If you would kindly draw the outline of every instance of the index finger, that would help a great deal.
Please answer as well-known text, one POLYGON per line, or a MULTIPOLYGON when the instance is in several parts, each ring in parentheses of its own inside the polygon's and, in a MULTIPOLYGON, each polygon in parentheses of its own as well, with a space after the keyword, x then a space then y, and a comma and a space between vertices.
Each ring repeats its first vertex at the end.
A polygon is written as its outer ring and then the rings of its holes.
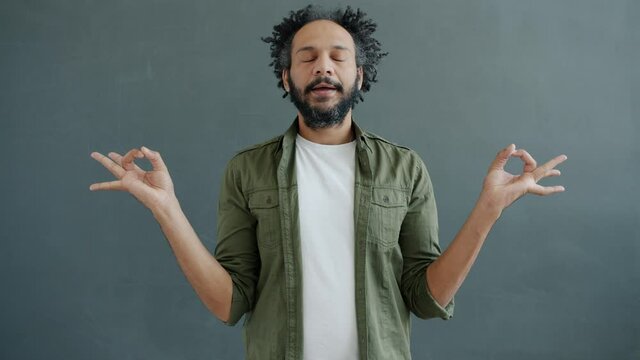
POLYGON ((135 168, 135 164, 133 164, 134 157, 140 158, 143 157, 142 152, 136 148, 132 149, 123 156, 121 160, 121 166, 126 170, 134 170, 135 168))
POLYGON ((523 171, 526 172, 530 172, 536 169, 537 164, 535 160, 526 150, 522 149, 518 149, 511 154, 511 156, 519 157, 524 163, 523 171))
POLYGON ((168 171, 168 170, 159 152, 151 150, 148 148, 142 145, 141 150, 143 151, 143 155, 150 161, 154 170, 159 171, 168 171))
POLYGON ((489 171, 496 170, 503 170, 506 163, 511 155, 515 150, 515 144, 511 144, 498 152, 495 158, 489 167, 489 171))

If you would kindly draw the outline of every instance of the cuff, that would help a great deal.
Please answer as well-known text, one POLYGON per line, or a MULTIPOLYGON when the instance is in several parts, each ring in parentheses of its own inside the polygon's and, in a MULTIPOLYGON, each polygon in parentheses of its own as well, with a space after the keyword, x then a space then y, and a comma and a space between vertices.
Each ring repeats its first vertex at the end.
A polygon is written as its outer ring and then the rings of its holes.
POLYGON ((245 303, 244 298, 238 288, 234 283, 233 287, 231 307, 228 320, 226 321, 221 321, 226 325, 233 326, 240 320, 247 310, 245 303))
POLYGON ((432 295, 428 287, 427 280, 419 282, 417 290, 418 294, 416 314, 419 317, 425 319, 438 317, 444 320, 452 318, 454 311, 455 304, 453 298, 444 308, 439 304, 432 295))

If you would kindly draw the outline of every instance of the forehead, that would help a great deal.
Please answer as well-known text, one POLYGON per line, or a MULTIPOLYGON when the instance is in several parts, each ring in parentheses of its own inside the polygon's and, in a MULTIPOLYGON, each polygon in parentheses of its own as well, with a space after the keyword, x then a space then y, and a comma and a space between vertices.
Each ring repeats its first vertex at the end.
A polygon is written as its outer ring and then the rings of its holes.
POLYGON ((324 48, 337 47, 335 46, 344 47, 350 49, 354 49, 354 45, 353 38, 346 29, 332 21, 328 20, 317 20, 309 23, 300 28, 292 40, 292 49, 295 54, 296 49, 304 47, 324 48))

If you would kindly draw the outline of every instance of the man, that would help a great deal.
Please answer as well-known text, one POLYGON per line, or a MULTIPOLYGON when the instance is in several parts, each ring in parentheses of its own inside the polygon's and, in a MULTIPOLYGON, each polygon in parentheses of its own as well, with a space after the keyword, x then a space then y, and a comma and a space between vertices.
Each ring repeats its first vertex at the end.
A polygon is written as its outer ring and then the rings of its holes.
POLYGON ((299 111, 287 133, 238 153, 228 164, 222 184, 218 213, 218 242, 214 258, 203 246, 180 208, 169 173, 159 153, 144 147, 130 150, 124 157, 112 152, 108 158, 94 152, 92 156, 110 170, 119 180, 91 185, 90 190, 127 190, 152 211, 170 244, 183 271, 206 307, 226 324, 233 325, 245 314, 246 356, 251 359, 410 359, 410 312, 421 318, 451 318, 453 311, 453 297, 469 271, 489 231, 504 209, 526 193, 546 195, 565 190, 562 186, 542 187, 536 183, 544 177, 561 175, 554 167, 567 159, 562 155, 537 168, 535 160, 524 150, 511 145, 499 152, 489 169, 475 207, 449 247, 441 254, 438 242, 436 206, 428 171, 419 156, 411 150, 391 143, 360 128, 352 119, 352 108, 375 80, 375 66, 383 56, 377 41, 371 37, 376 25, 361 12, 348 9, 328 12, 309 6, 285 18, 265 41, 271 44, 274 69, 279 82, 299 111), (512 155, 525 162, 522 175, 514 176, 504 171, 504 165, 512 155), (145 157, 153 164, 153 171, 143 171, 133 161, 145 157))

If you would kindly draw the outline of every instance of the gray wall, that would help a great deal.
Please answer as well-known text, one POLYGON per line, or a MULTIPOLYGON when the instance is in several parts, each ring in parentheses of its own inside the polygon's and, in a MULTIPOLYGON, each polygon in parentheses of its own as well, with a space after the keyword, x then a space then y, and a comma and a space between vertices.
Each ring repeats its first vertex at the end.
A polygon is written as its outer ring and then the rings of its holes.
MULTIPOLYGON (((296 115, 292 104, 282 98, 268 64, 268 46, 260 41, 289 10, 303 7, 303 2, 137 1, 51 1, 1 1, 0 6, 0 197, 0 282, 0 357, 10 359, 237 359, 243 358, 241 325, 229 329, 208 313, 187 282, 151 213, 127 193, 89 192, 89 183, 113 179, 110 173, 88 156, 93 151, 125 151, 143 145, 161 151, 171 172, 182 207, 207 248, 214 250, 217 195, 223 166, 237 150, 282 132, 296 115)), ((457 308, 453 320, 412 321, 414 359, 638 359, 640 355, 639 177, 640 57, 640 2, 631 0, 405 1, 394 4, 378 0, 353 2, 379 22, 378 37, 390 54, 379 68, 379 81, 354 113, 362 127, 417 150, 430 169, 439 207, 441 244, 446 248, 475 203, 486 169, 498 150, 512 142, 530 151, 541 164, 561 152, 568 155, 560 178, 544 179, 543 184, 563 184, 568 191, 549 198, 527 196, 508 208, 490 234, 470 274, 457 296, 457 308)), ((511 161, 508 168, 519 172, 519 161, 511 161)))

